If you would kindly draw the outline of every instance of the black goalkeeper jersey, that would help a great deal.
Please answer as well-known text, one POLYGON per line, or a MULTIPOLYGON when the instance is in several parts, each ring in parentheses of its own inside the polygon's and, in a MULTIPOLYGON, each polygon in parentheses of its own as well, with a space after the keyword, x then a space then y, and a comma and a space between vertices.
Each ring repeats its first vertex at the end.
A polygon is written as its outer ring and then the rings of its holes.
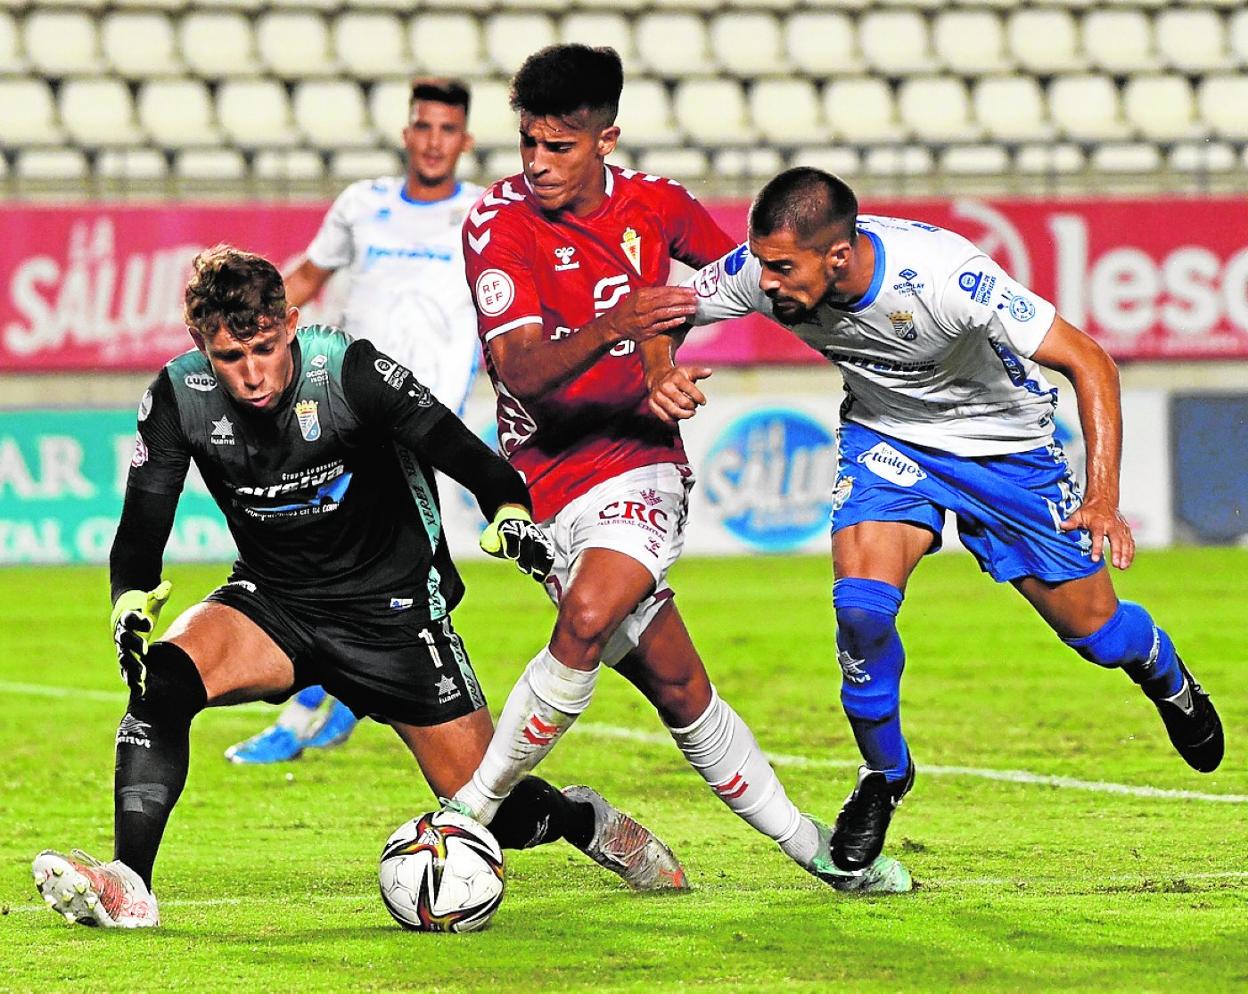
POLYGON ((412 610, 436 619, 448 613, 461 599, 464 587, 446 548, 433 470, 420 452, 448 412, 408 371, 363 340, 354 341, 338 329, 314 326, 300 328, 291 346, 295 377, 270 411, 253 411, 236 404, 215 378, 206 356, 194 349, 170 361, 153 382, 140 407, 138 433, 128 487, 159 494, 179 495, 192 459, 225 516, 239 552, 233 579, 249 580, 282 597, 368 611, 412 610))

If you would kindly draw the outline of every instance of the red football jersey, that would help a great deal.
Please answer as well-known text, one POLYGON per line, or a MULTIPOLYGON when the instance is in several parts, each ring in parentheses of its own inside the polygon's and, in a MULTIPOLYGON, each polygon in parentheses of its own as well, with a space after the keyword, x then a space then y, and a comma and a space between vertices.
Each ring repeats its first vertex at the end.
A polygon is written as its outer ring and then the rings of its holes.
MULTIPOLYGON (((666 284, 672 257, 698 269, 736 247, 685 188, 670 179, 607 166, 605 202, 592 214, 581 219, 566 212, 546 214, 532 197, 522 173, 496 183, 485 192, 463 225, 467 278, 477 306, 479 334, 484 344, 526 324, 539 323, 551 340, 574 334, 637 287, 666 284)), ((641 360, 632 341, 623 341, 582 374, 540 399, 522 404, 508 394, 485 350, 486 366, 496 391, 500 448, 530 486, 536 520, 544 520, 594 486, 628 470, 657 463, 686 461, 678 430, 649 412, 641 360)))

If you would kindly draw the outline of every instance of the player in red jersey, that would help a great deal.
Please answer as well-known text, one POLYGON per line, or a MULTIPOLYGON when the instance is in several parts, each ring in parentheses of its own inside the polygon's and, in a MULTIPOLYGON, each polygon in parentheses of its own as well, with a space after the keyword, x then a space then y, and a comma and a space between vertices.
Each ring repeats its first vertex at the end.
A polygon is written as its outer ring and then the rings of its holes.
MULTIPOLYGON (((498 395, 499 445, 530 486, 537 521, 555 546, 555 567, 546 586, 559 611, 550 643, 532 660, 509 697, 481 767, 449 804, 488 823, 514 784, 539 762, 590 701, 602 662, 617 669, 651 701, 687 759, 729 807, 814 875, 845 890, 907 890, 911 883, 903 867, 885 856, 857 875, 836 870, 828 853, 829 829, 795 808, 744 722, 716 693, 672 599, 665 574, 681 552, 691 474, 677 429, 650 412, 642 356, 648 349, 666 357, 666 341, 655 337, 684 323, 696 311, 693 290, 665 286, 672 257, 699 267, 732 250, 733 242, 675 181, 605 165, 621 132, 614 124, 622 83, 622 67, 615 51, 568 44, 545 49, 528 58, 513 80, 512 107, 519 111, 522 173, 492 185, 464 224, 465 257, 490 375, 498 395)), ((648 859, 642 839, 627 859, 648 859)))

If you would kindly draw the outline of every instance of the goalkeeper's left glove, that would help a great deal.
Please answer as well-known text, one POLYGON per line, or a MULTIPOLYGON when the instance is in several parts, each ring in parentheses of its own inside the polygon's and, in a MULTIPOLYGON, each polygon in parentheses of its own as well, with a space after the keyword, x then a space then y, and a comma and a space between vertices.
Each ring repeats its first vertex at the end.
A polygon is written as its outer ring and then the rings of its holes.
POLYGON ((479 543, 483 551, 492 556, 512 560, 522 572, 532 575, 539 582, 544 581, 551 571, 554 559, 553 548, 547 538, 533 522, 527 510, 515 505, 505 505, 496 512, 494 519, 482 532, 479 543))
POLYGON ((142 697, 145 693, 146 669, 145 658, 149 643, 161 611, 170 596, 172 585, 167 579, 151 591, 131 590, 121 593, 114 605, 111 617, 114 641, 122 679, 142 697))

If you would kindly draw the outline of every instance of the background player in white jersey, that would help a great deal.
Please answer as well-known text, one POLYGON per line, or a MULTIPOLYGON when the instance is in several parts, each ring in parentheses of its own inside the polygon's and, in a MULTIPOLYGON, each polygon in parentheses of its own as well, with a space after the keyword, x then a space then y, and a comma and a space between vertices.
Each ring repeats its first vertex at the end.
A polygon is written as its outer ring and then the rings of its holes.
MULTIPOLYGON (((473 146, 466 125, 470 99, 468 88, 458 80, 420 77, 412 81, 408 120, 402 132, 407 158, 407 175, 354 182, 338 196, 299 265, 284 277, 290 306, 300 307, 316 296, 335 271, 346 268, 350 279, 340 325, 355 338, 364 338, 408 368, 447 407, 461 416, 479 361, 475 308, 465 283, 460 225, 482 189, 455 179, 459 157, 473 146)), ((237 763, 269 763, 295 759, 307 748, 325 748, 344 742, 356 726, 356 717, 340 702, 328 697, 321 687, 309 687, 293 699, 273 726, 227 750, 226 757, 237 763)))
MULTIPOLYGON (((895 624, 907 579, 923 556, 937 550, 946 511, 956 515, 960 538, 994 580, 1011 582, 1068 646, 1099 666, 1123 669, 1157 707, 1176 751, 1197 771, 1212 772, 1223 756, 1223 731, 1212 703, 1181 662, 1169 637, 1138 604, 1118 600, 1102 557, 1107 541, 1117 568, 1128 568, 1135 552, 1131 531, 1118 509, 1122 426, 1117 367, 1100 347, 961 236, 934 226, 898 218, 858 216, 856 196, 840 179, 813 169, 792 169, 776 177, 757 195, 750 212, 748 243, 696 274, 699 325, 756 311, 776 320, 839 366, 845 382, 832 519, 838 657, 843 671, 842 702, 865 763, 833 831, 832 856, 843 870, 863 866, 879 855, 894 808, 912 786, 915 768, 899 722, 899 683, 905 657, 895 624), (1052 432, 1057 391, 1044 380, 1039 365, 1068 376, 1076 393, 1087 454, 1087 493, 1084 497, 1052 432)), ((653 410, 669 420, 691 417, 706 398, 696 384, 710 369, 674 366, 651 376, 653 410)))

